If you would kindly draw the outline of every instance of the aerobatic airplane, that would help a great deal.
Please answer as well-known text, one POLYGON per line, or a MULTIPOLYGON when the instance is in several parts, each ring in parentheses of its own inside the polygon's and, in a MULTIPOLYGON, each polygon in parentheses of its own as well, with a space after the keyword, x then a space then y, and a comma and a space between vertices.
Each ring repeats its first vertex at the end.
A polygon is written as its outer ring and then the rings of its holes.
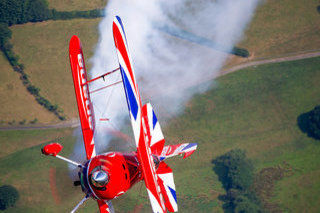
POLYGON ((111 200, 120 196, 128 190, 135 184, 140 181, 144 180, 153 211, 159 213, 170 211, 174 212, 178 211, 176 193, 172 170, 164 161, 168 158, 178 155, 183 155, 185 158, 189 156, 197 149, 197 143, 189 143, 174 145, 164 145, 165 141, 157 118, 150 103, 142 105, 140 96, 129 54, 127 41, 122 22, 120 18, 116 16, 113 22, 113 35, 120 68, 88 81, 82 49, 80 41, 77 36, 73 36, 70 41, 69 50, 69 55, 79 114, 87 160, 83 163, 78 163, 63 157, 57 154, 63 149, 61 145, 57 143, 52 143, 47 145, 42 148, 42 153, 59 158, 79 167, 79 171, 80 183, 85 196, 71 212, 75 212, 87 199, 92 198, 97 201, 101 213, 107 213, 111 212, 111 200), (124 88, 137 150, 129 153, 109 152, 97 155, 94 142, 95 122, 93 108, 88 84, 100 78, 102 78, 117 71, 120 71, 124 88))

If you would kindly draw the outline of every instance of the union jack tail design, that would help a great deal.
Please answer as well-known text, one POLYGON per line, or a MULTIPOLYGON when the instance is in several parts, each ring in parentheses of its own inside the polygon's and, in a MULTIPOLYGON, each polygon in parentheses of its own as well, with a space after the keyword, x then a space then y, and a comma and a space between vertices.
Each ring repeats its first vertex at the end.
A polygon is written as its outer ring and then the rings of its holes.
POLYGON ((163 196, 166 208, 171 212, 177 212, 178 210, 177 200, 176 196, 176 192, 173 175, 172 170, 167 164, 162 161, 159 165, 159 166, 156 172, 158 177, 158 183, 160 187, 162 195, 163 196))
POLYGON ((75 35, 70 39, 69 50, 69 56, 72 73, 77 103, 81 125, 86 153, 87 159, 90 159, 96 155, 95 147, 94 142, 94 135, 95 125, 93 109, 92 103, 90 98, 89 89, 87 81, 87 76, 83 54, 82 50, 82 46, 79 38, 75 35))
POLYGON ((164 138, 161 128, 155 113, 150 103, 148 103, 143 106, 142 113, 144 121, 146 125, 147 135, 150 135, 149 143, 148 145, 150 146, 152 154, 159 156, 161 153, 163 149, 165 141, 164 138))

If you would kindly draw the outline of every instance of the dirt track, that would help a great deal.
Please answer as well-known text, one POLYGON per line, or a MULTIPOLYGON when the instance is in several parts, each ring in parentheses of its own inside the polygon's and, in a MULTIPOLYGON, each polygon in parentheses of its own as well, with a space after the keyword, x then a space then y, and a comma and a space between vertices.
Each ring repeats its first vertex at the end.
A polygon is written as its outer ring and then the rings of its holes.
MULTIPOLYGON (((218 76, 211 76, 206 78, 205 81, 207 81, 216 77, 225 75, 229 73, 235 72, 242 69, 254 66, 265 64, 277 63, 282 62, 292 61, 309 58, 318 57, 320 56, 320 51, 315 52, 305 53, 302 54, 290 56, 276 58, 259 60, 255 61, 248 62, 237 65, 230 68, 225 69, 221 71, 220 72, 218 76)), ((80 124, 78 119, 72 119, 72 120, 52 125, 42 126, 24 126, 0 127, 0 130, 18 130, 37 129, 42 129, 63 128, 78 127, 80 124)), ((190 85, 193 86, 195 85, 190 85)))
POLYGON ((79 120, 77 119, 74 119, 70 120, 51 125, 45 125, 37 126, 39 125, 27 126, 16 126, 0 127, 0 130, 20 130, 37 129, 52 129, 65 128, 76 127, 80 125, 79 120))
POLYGON ((224 75, 249 67, 265 64, 275 63, 291 61, 303 59, 316 57, 320 56, 320 52, 318 51, 316 52, 307 53, 296 55, 283 57, 268 59, 259 60, 255 61, 248 62, 241 64, 235 66, 221 71, 219 75, 220 76, 224 75))

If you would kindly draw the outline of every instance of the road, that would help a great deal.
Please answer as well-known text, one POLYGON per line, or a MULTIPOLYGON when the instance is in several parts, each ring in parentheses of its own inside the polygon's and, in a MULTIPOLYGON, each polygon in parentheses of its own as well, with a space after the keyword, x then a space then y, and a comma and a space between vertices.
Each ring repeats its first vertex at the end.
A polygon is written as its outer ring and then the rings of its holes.
POLYGON ((220 76, 240 70, 246 68, 259 65, 266 64, 276 63, 292 61, 309 58, 318 57, 320 56, 320 51, 316 51, 318 52, 313 52, 296 55, 283 57, 267 59, 260 60, 243 63, 221 71, 219 75, 220 76))
MULTIPOLYGON (((203 83, 205 80, 206 82, 215 78, 221 76, 246 68, 264 64, 278 63, 283 62, 293 61, 303 59, 309 58, 318 57, 320 56, 320 51, 316 51, 318 52, 313 52, 283 57, 273 58, 269 59, 265 59, 247 62, 222 70, 218 75, 219 76, 213 75, 208 77, 207 75, 205 79, 203 79, 203 83)), ((0 127, 0 130, 16 130, 37 129, 44 129, 63 128, 78 127, 80 124, 78 119, 73 119, 71 120, 59 123, 53 125, 31 126, 16 126, 0 127)), ((194 84, 192 85, 188 85, 188 87, 192 86, 196 86, 194 84)), ((200 82, 196 82, 197 84, 202 83, 202 81, 200 82)), ((151 95, 154 96, 155 94, 151 95)))
POLYGON ((74 118, 74 119, 69 120, 64 122, 56 123, 58 124, 48 125, 41 125, 41 126, 34 124, 36 125, 28 126, 14 126, 0 127, 0 130, 22 130, 39 129, 50 129, 67 128, 76 127, 80 125, 80 124, 79 120, 74 118))

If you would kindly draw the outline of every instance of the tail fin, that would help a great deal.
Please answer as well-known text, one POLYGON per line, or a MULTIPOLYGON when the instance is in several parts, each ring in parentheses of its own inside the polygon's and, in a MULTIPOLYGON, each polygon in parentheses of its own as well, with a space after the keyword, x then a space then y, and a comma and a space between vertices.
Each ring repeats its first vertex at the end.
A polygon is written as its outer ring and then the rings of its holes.
POLYGON ((152 107, 150 103, 148 103, 143 106, 142 111, 143 118, 145 122, 147 131, 147 135, 149 135, 150 136, 149 145, 151 149, 152 154, 159 155, 160 155, 163 149, 165 141, 164 138, 160 125, 152 107))
POLYGON ((172 170, 166 163, 162 162, 161 162, 156 172, 156 173, 158 177, 158 184, 160 187, 161 192, 164 199, 164 203, 169 212, 177 212, 178 210, 177 200, 176 196, 176 192, 173 175, 172 170))
POLYGON ((149 145, 152 154, 160 157, 160 163, 156 171, 157 181, 160 188, 161 194, 164 200, 164 204, 168 211, 173 212, 178 211, 178 207, 177 202, 175 185, 172 170, 163 160, 170 157, 183 154, 185 158, 191 155, 195 151, 197 147, 197 143, 187 143, 183 144, 173 145, 164 146, 165 141, 161 130, 160 125, 150 102, 142 107, 142 115, 146 128, 146 134, 149 138, 149 145))

